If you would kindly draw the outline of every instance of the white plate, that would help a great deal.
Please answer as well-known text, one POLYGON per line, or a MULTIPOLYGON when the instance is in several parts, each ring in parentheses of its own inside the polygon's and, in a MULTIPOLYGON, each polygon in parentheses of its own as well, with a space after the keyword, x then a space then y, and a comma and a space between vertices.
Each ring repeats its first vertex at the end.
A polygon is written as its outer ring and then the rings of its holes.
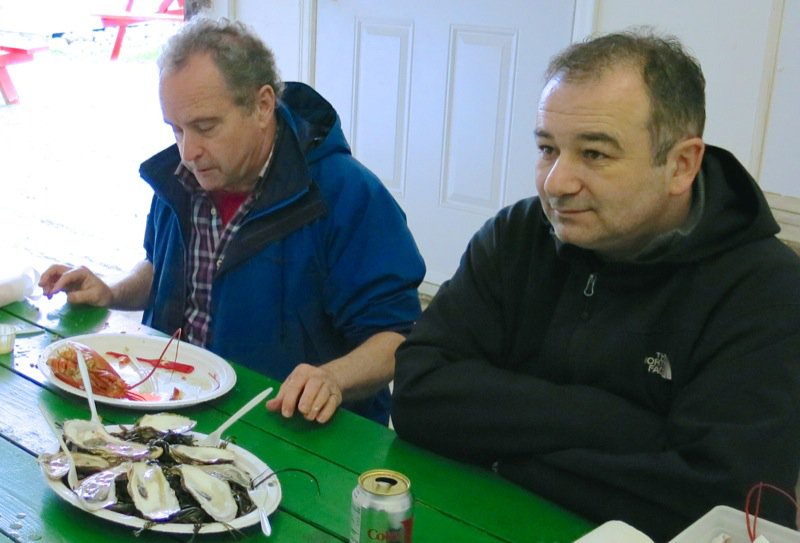
MULTIPOLYGON (((227 532, 232 529, 242 529, 260 523, 259 512, 255 510, 230 522, 227 527, 221 523, 217 522, 202 524, 199 534, 227 532)), ((257 457, 244 449, 233 444, 228 444, 227 448, 239 454, 240 460, 237 465, 246 471, 252 478, 271 469, 257 457)), ((127 515, 105 509, 101 509, 97 511, 86 511, 94 516, 127 526, 139 529, 144 527, 147 521, 139 517, 127 515)), ((263 508, 270 514, 276 510, 282 498, 282 492, 278 477, 274 476, 262 484, 268 486, 267 498, 263 508)), ((53 480, 45 476, 45 480, 58 496, 74 506, 84 510, 74 493, 61 479, 53 480)), ((194 534, 194 524, 161 522, 152 524, 148 529, 153 531, 184 534, 194 534)), ((117 432, 121 426, 106 426, 109 432, 117 432)), ((206 434, 191 432, 196 439, 202 439, 206 434)))
MULTIPOLYGON (((162 410, 179 408, 194 405, 220 397, 232 389, 236 381, 236 373, 224 359, 205 349, 181 341, 178 350, 178 362, 189 364, 196 368, 192 373, 187 374, 161 369, 156 370, 150 379, 136 388, 137 392, 155 394, 159 399, 139 401, 101 396, 94 390, 95 402, 134 409, 162 410), (176 386, 183 393, 179 399, 169 400, 176 386)), ((134 384, 142 379, 152 369, 151 365, 136 361, 136 357, 158 359, 170 338, 164 337, 130 334, 99 334, 77 336, 52 343, 40 355, 38 367, 48 380, 58 388, 85 398, 86 394, 84 390, 74 387, 55 376, 46 362, 52 352, 71 341, 82 343, 94 349, 107 360, 127 383, 134 384), (132 362, 121 367, 118 360, 106 352, 121 352, 129 355, 132 362)), ((164 355, 164 361, 175 360, 176 339, 164 355)))
MULTIPOLYGON (((714 542, 723 535, 727 535, 732 543, 748 543, 750 539, 747 534, 747 525, 744 512, 728 506, 719 505, 713 508, 670 541, 670 543, 697 543, 714 542)), ((757 522, 757 532, 771 543, 800 543, 800 533, 796 530, 775 523, 760 517, 757 522)))
POLYGON ((612 520, 601 525, 574 542, 576 543, 653 543, 653 540, 640 531, 621 521, 616 520, 612 520))

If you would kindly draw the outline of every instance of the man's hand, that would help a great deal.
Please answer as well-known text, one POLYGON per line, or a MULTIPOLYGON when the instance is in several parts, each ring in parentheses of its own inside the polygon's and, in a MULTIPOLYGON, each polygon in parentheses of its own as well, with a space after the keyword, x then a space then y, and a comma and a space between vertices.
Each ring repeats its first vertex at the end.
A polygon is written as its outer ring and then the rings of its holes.
POLYGON ((44 294, 49 298, 59 291, 66 292, 68 302, 78 304, 87 304, 102 307, 109 307, 113 300, 113 295, 109 286, 86 267, 73 268, 58 264, 49 267, 42 275, 38 284, 43 290, 44 294))
POLYGON ((48 297, 60 291, 66 291, 68 302, 79 304, 87 304, 105 308, 125 310, 143 310, 147 305, 153 278, 153 266, 149 261, 143 260, 135 265, 128 274, 109 285, 85 267, 71 267, 59 264, 50 266, 40 278, 39 285, 48 297))
POLYGON ((317 367, 309 364, 299 364, 285 380, 276 397, 266 403, 267 409, 274 412, 280 411, 283 416, 289 418, 299 411, 307 420, 322 423, 329 421, 346 396, 348 401, 370 396, 390 382, 394 372, 394 353, 397 347, 404 339, 402 335, 389 331, 376 333, 355 349, 344 356, 317 367))
POLYGON ((274 412, 279 411, 286 418, 292 417, 297 410, 306 420, 326 423, 333 415, 342 402, 342 390, 332 373, 324 367, 319 367, 307 364, 299 364, 283 383, 276 397, 266 403, 267 409, 274 412))

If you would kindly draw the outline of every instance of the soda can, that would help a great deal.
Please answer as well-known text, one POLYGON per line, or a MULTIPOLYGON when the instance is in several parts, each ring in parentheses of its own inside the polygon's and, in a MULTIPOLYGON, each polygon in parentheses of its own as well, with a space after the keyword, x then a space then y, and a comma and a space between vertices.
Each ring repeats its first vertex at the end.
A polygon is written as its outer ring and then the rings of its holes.
POLYGON ((395 471, 384 469, 374 469, 361 474, 352 495, 350 543, 412 543, 413 502, 410 490, 410 481, 406 476, 395 471))

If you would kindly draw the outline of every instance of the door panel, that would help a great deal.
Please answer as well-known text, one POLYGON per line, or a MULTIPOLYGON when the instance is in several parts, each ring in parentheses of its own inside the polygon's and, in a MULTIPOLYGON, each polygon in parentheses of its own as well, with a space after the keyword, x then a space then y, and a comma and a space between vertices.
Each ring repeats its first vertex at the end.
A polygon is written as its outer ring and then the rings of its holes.
POLYGON ((536 149, 532 134, 543 71, 550 56, 571 42, 574 2, 544 2, 532 4, 524 0, 441 0, 437 2, 418 0, 319 0, 316 42, 315 86, 338 110, 355 156, 378 174, 402 206, 428 266, 426 281, 437 285, 451 276, 469 239, 483 223, 505 205, 535 193, 533 171, 536 149))

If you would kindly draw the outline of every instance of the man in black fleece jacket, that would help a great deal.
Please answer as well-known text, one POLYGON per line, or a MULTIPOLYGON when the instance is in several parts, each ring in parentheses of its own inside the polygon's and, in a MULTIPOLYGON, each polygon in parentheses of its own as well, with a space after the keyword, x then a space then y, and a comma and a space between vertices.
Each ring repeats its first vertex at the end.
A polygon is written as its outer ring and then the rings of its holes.
MULTIPOLYGON (((536 168, 537 195, 502 210, 473 237, 453 278, 445 283, 397 355, 393 408, 394 427, 402 438, 457 459, 493 468, 501 475, 596 522, 622 519, 660 541, 666 541, 719 503, 743 509, 748 489, 762 480, 792 492, 800 469, 800 259, 775 237, 779 229, 757 184, 730 153, 704 143, 705 83, 700 66, 675 39, 644 32, 624 32, 573 45, 551 60, 540 102, 535 131, 540 153, 536 168)), ((786 525, 794 523, 794 510, 788 499, 764 496, 761 515, 786 525)))

